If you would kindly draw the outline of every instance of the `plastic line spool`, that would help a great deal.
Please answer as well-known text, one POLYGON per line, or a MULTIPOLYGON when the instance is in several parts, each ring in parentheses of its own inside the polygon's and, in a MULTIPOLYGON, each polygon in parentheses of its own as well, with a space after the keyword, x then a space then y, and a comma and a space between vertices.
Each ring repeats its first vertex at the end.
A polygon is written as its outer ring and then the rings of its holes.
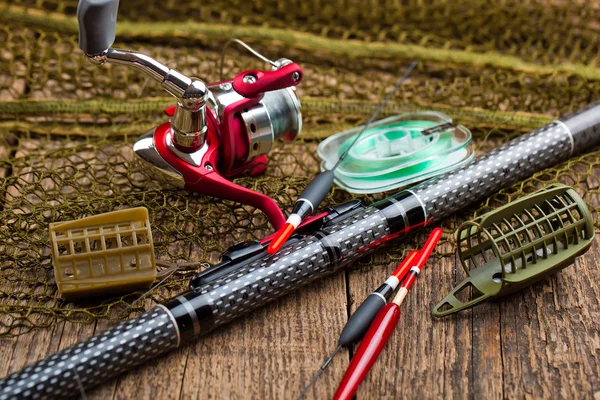
POLYGON ((93 296, 119 294, 150 287, 157 277, 157 271, 151 230, 147 208, 139 207, 101 214, 72 221, 51 223, 49 227, 55 277, 58 289, 64 299, 70 300, 93 296))
MULTIPOLYGON (((471 133, 466 127, 453 124, 452 119, 441 113, 429 111, 402 114, 383 119, 372 124, 349 152, 347 157, 335 171, 335 183, 353 193, 373 193, 395 189, 413 184, 460 167, 471 161, 474 155, 471 144, 471 133)), ((331 169, 340 155, 348 148, 362 128, 362 126, 334 135, 324 140, 318 147, 318 153, 322 160, 321 170, 331 169)))
POLYGON ((521 289, 558 271, 573 263, 575 258, 588 250, 594 238, 594 229, 592 217, 585 203, 575 190, 565 185, 555 184, 494 210, 471 221, 463 223, 457 231, 458 251, 460 260, 467 277, 459 284, 439 303, 433 309, 433 315, 440 317, 454 313, 485 301, 498 298, 521 289), (465 302, 458 299, 468 295, 470 290, 470 295, 465 302))

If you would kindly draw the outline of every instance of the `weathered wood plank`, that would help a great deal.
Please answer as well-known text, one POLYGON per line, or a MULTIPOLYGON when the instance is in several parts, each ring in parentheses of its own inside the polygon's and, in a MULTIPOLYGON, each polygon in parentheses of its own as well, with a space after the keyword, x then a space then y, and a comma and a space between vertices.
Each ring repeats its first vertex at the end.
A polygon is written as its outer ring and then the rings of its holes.
MULTIPOLYGON (((599 253, 597 244, 573 265, 553 277, 506 298, 444 319, 434 319, 430 314, 431 307, 463 277, 455 258, 435 259, 425 270, 403 308, 403 315, 397 331, 358 393, 358 398, 398 398, 404 388, 411 388, 407 397, 442 397, 446 398, 553 397, 580 398, 598 396, 600 391, 599 332, 599 253)), ((347 318, 347 295, 352 310, 387 277, 396 263, 380 267, 360 268, 347 273, 341 273, 300 290, 197 341, 87 393, 89 399, 160 398, 289 398, 297 394, 335 346, 340 331, 347 318), (346 276, 350 290, 346 294, 346 276)), ((0 374, 5 375, 113 325, 115 321, 100 320, 96 325, 60 323, 52 328, 37 330, 14 339, 0 340, 0 374)), ((350 354, 343 350, 309 394, 308 398, 326 398, 332 396, 347 365, 350 354)), ((170 249, 172 253, 188 253, 192 259, 201 257, 201 244, 186 249, 170 249)), ((423 241, 426 233, 420 233, 398 245, 406 250, 423 241)), ((22 144, 23 151, 39 151, 39 143, 22 144)), ((24 170, 16 171, 25 179, 34 179, 24 170)), ((20 195, 13 187, 9 194, 11 199, 20 195)))
MULTIPOLYGON (((96 330, 96 323, 88 324, 77 324, 63 321, 59 321, 56 325, 46 329, 37 329, 12 339, 3 340, 2 348, 7 350, 2 352, 3 356, 7 360, 6 365, 7 369, 3 375, 14 372, 35 361, 46 357, 87 338, 93 335, 96 330)), ((63 143, 37 139, 20 139, 19 149, 14 156, 15 160, 33 155, 33 164, 15 168, 12 173, 20 178, 14 185, 9 187, 6 194, 7 200, 11 206, 18 205, 14 211, 18 214, 27 214, 32 212, 31 207, 48 200, 41 192, 27 196, 20 191, 24 187, 26 191, 29 184, 38 183, 40 177, 33 173, 33 168, 29 165, 38 165, 42 164, 49 170, 54 170, 65 165, 70 165, 74 161, 67 158, 44 157, 63 143), (19 201, 24 196, 28 201, 26 202, 19 201)), ((42 190, 47 191, 66 189, 58 186, 59 182, 51 179, 44 179, 40 182, 42 190)), ((35 314, 29 317, 34 324, 40 324, 47 323, 48 317, 35 314)), ((94 155, 86 151, 75 154, 80 159, 87 159, 94 155)), ((108 385, 101 390, 102 398, 106 398, 105 393, 114 391, 115 381, 112 388, 108 385)), ((111 321, 99 321, 98 325, 102 330, 115 323, 111 321)), ((61 178, 65 178, 64 174, 69 172, 61 172, 61 178)), ((31 270, 31 274, 35 275, 35 270, 31 270)), ((47 229, 47 227, 40 227, 40 229, 47 229)), ((85 181, 80 183, 85 186, 85 181)))
MULTIPOLYGON (((47 329, 37 329, 32 332, 17 337, 3 339, 1 343, 4 362, 1 367, 3 376, 17 371, 33 362, 57 351, 61 340, 65 322, 61 322, 47 329)), ((40 149, 41 143, 37 140, 20 140, 18 150, 11 158, 15 160, 24 157, 40 149)), ((14 167, 11 173, 15 176, 19 176, 22 183, 30 183, 37 178, 31 172, 31 167, 27 166, 23 168, 14 167)), ((6 206, 13 207, 12 202, 24 195, 19 190, 18 186, 9 186, 3 196, 5 196, 6 206)), ((33 313, 29 318, 33 324, 44 324, 48 322, 48 317, 33 313)), ((37 273, 33 268, 21 272, 30 278, 35 278, 37 273)), ((15 210, 15 214, 26 214, 30 212, 29 207, 20 207, 15 210)), ((32 196, 26 196, 32 205, 40 201, 40 197, 32 196)), ((26 290, 32 290, 26 284, 16 283, 26 290)), ((10 299, 6 301, 13 303, 20 304, 19 300, 10 299)), ((7 278, 3 283, 13 285, 7 278)), ((42 187, 48 188, 47 183, 43 182, 42 187)), ((10 288, 8 292, 14 292, 15 288, 10 288)), ((12 246, 19 245, 16 241, 12 246)), ((39 292, 40 288, 33 288, 39 292)), ((10 318, 9 315, 3 318, 10 318)))
MULTIPOLYGON (((138 398, 154 398, 159 399, 178 398, 187 355, 185 347, 164 356, 153 362, 149 363, 112 380, 105 385, 96 388, 89 393, 89 399, 126 399, 131 398, 133 393, 138 398)), ((181 242, 174 242, 168 246, 167 251, 172 254, 190 254, 190 244, 181 242)), ((133 159, 133 151, 130 145, 123 145, 118 151, 124 159, 129 160, 133 159)), ((94 334, 107 329, 118 321, 98 320, 94 334)), ((141 300, 146 309, 150 309, 156 304, 148 298, 141 300)), ((163 238, 154 230, 154 241, 166 240, 171 238, 163 238)), ((166 258, 164 254, 157 254, 157 258, 168 262, 177 261, 166 258)), ((188 233, 193 228, 190 224, 187 229, 188 233)), ((158 287, 152 290, 160 290, 158 287)))
MULTIPOLYGON (((463 278, 462 271, 455 272, 454 268, 461 268, 458 262, 447 258, 436 260, 421 274, 420 282, 404 304, 402 318, 393 337, 358 392, 358 398, 395 398, 402 396, 421 398, 439 397, 450 398, 509 398, 530 397, 553 398, 589 398, 600 395, 600 360, 598 356, 599 319, 598 288, 600 253, 597 246, 600 239, 596 238, 596 244, 573 265, 552 277, 498 301, 487 303, 446 318, 434 319, 430 313, 431 307, 463 278)), ((362 299, 384 279, 391 267, 385 273, 378 271, 352 272, 349 287, 353 298, 362 299)))
POLYGON ((499 399, 503 398, 502 365, 502 359, 500 333, 500 320, 501 310, 498 302, 488 302, 472 309, 472 343, 473 347, 472 352, 472 391, 473 395, 477 397, 481 395, 491 399, 499 399))

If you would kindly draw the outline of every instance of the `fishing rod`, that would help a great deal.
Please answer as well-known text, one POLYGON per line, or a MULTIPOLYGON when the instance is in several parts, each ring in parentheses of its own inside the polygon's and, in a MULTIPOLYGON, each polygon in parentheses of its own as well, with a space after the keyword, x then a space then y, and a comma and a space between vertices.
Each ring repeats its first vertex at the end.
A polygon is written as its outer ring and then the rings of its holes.
POLYGON ((336 272, 386 245, 389 240, 402 236, 428 223, 439 220, 474 202, 484 199, 499 190, 542 170, 563 162, 600 144, 600 104, 593 104, 584 109, 523 135, 476 159, 467 166, 395 194, 369 206, 353 201, 333 207, 304 223, 277 254, 271 255, 266 252, 269 241, 236 244, 223 254, 221 262, 192 278, 189 290, 131 319, 0 380, 0 398, 62 398, 79 395, 81 386, 86 390, 162 354, 166 353, 304 285, 336 272))
POLYGON ((396 84, 363 127, 349 146, 342 154, 332 168, 322 172, 310 181, 300 195, 290 215, 287 219, 285 223, 276 234, 267 249, 268 254, 274 254, 281 248, 302 222, 306 218, 310 216, 318 208, 320 204, 331 190, 334 180, 334 171, 343 161, 353 147, 375 119, 376 119, 385 106, 408 77, 412 71, 419 63, 414 60, 396 84))

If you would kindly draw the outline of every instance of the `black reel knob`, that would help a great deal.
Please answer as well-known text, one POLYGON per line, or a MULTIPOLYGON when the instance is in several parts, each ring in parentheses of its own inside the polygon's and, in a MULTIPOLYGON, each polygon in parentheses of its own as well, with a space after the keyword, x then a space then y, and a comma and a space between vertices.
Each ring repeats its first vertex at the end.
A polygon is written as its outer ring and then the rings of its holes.
POLYGON ((115 40, 116 30, 116 23, 119 4, 119 0, 80 0, 78 6, 77 15, 79 26, 79 46, 87 55, 97 55, 102 53, 111 47, 115 40))

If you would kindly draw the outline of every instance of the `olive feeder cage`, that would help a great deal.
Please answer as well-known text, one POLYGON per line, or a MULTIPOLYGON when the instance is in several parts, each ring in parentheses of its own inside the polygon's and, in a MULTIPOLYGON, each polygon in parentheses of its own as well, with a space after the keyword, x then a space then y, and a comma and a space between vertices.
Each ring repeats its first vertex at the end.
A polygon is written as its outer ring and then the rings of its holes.
POLYGON ((586 252, 591 245, 594 237, 594 229, 592 217, 585 203, 575 190, 565 185, 555 184, 489 212, 471 221, 463 223, 456 232, 459 258, 467 277, 459 284, 439 303, 433 309, 433 314, 439 317, 451 314, 476 305, 484 301, 498 298, 521 289, 558 271, 573 263, 576 257, 586 252))
POLYGON ((56 283, 63 298, 70 300, 91 296, 120 294, 150 287, 156 278, 157 273, 150 222, 147 209, 143 207, 121 210, 70 221, 51 223, 49 229, 56 283))

